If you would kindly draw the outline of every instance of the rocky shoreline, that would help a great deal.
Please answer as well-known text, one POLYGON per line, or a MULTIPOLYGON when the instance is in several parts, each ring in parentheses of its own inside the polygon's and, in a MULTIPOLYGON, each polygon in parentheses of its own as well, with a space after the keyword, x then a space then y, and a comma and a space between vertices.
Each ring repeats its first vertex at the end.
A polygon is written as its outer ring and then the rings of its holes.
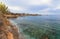
POLYGON ((23 37, 22 34, 18 32, 18 28, 14 25, 12 25, 8 19, 11 18, 16 18, 20 16, 38 16, 38 14, 15 14, 11 13, 7 14, 4 14, 0 12, 0 39, 24 39, 24 35, 23 37))
POLYGON ((23 16, 21 17, 26 16, 41 16, 41 14, 31 14, 19 13, 11 13, 3 15, 8 18, 16 18, 20 16, 23 16))
POLYGON ((20 36, 23 36, 18 32, 18 28, 14 25, 12 25, 9 21, 7 17, 6 17, 2 14, 0 14, 0 39, 24 39, 20 36))

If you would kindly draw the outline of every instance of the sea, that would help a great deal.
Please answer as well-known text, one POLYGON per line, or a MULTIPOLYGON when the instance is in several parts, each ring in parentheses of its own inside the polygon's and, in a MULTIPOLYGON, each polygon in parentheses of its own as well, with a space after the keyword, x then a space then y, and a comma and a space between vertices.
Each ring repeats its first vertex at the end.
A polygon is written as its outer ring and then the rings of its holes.
POLYGON ((15 18, 13 18, 9 19, 12 24, 17 26, 19 30, 20 33, 21 31, 22 35, 23 33, 24 39, 60 39, 60 15, 43 15, 41 16, 26 16, 15 18))

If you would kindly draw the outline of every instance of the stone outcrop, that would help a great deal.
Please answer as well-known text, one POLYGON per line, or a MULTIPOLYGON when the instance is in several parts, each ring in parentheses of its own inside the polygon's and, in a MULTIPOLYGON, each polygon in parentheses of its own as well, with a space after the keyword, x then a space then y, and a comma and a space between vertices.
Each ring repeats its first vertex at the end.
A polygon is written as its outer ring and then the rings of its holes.
POLYGON ((20 39, 19 36, 18 28, 17 27, 12 25, 4 15, 0 13, 0 39, 20 39))

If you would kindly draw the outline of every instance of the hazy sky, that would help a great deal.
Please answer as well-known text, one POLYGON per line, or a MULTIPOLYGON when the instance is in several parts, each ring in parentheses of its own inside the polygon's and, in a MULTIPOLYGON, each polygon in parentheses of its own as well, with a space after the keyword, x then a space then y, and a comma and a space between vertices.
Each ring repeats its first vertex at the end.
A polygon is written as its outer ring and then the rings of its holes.
POLYGON ((33 13, 40 13, 47 14, 54 13, 55 14, 60 13, 60 0, 0 0, 1 3, 1 1, 7 5, 12 12, 20 12, 33 13))

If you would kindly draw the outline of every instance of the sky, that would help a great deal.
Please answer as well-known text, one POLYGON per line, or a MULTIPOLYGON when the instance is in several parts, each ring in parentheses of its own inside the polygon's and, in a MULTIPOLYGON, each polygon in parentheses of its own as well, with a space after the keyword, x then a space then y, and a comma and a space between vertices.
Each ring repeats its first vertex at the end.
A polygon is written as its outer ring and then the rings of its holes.
POLYGON ((60 0, 0 0, 0 2, 2 2, 6 4, 11 12, 24 13, 32 13, 35 14, 33 13, 46 14, 60 14, 60 0))

